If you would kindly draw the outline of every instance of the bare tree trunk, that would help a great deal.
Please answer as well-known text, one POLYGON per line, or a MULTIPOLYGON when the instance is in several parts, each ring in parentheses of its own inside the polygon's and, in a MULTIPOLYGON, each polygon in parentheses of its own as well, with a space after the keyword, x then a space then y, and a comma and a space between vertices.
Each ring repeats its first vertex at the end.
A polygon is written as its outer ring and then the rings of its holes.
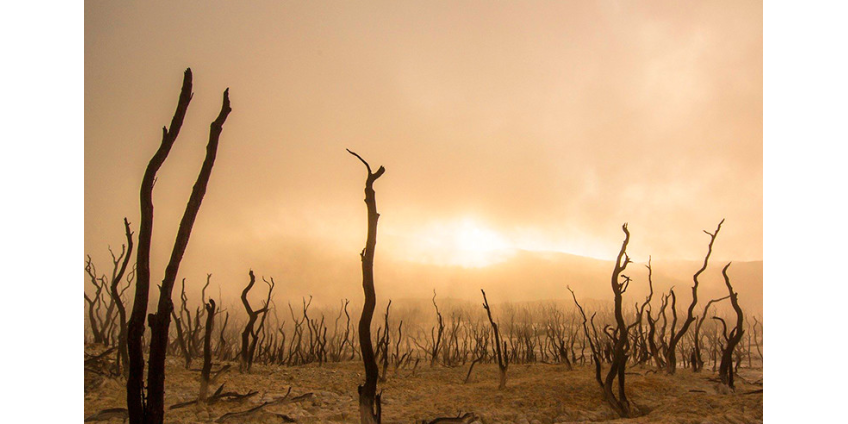
MULTIPOLYGON (((185 293, 185 278, 183 278, 181 288, 181 311, 178 317, 176 310, 172 308, 171 315, 174 320, 177 333, 177 341, 184 358, 185 369, 189 369, 191 364, 192 357, 187 344, 186 335, 183 330, 183 323, 181 317, 183 316, 182 311, 187 311, 187 297, 185 293)), ((188 321, 186 328, 190 329, 190 313, 186 316, 188 321)))
POLYGON ((584 330, 584 342, 588 340, 592 354, 592 356, 595 366, 595 377, 597 382, 602 390, 604 386, 601 376, 601 357, 600 352, 589 332, 587 322, 588 321, 582 306, 578 303, 574 291, 567 286, 567 289, 571 292, 574 302, 578 309, 583 319, 582 325, 584 330))
POLYGON ((136 290, 133 307, 128 324, 128 337, 127 341, 129 360, 129 373, 127 381, 127 405, 130 424, 139 424, 148 422, 143 380, 144 366, 143 348, 144 324, 148 306, 150 278, 150 252, 153 224, 153 209, 152 194, 157 172, 166 159, 181 128, 187 109, 192 97, 192 75, 190 69, 186 69, 177 108, 168 129, 163 129, 163 133, 161 145, 148 164, 142 181, 140 197, 141 211, 141 221, 138 240, 136 290))
POLYGON ((694 345, 692 367, 694 372, 700 372, 702 369, 704 364, 701 353, 700 344, 700 330, 704 321, 707 317, 710 306, 714 303, 716 303, 728 298, 730 296, 726 296, 721 298, 711 300, 705 307, 702 316, 697 320, 694 333, 694 345))
POLYGON ((95 292, 92 298, 89 298, 87 294, 84 293, 84 298, 88 305, 89 322, 93 333, 93 342, 97 344, 103 343, 102 327, 97 320, 97 311, 99 311, 101 301, 101 296, 103 285, 98 282, 97 273, 96 269, 92 261, 90 256, 88 256, 85 267, 85 270, 88 274, 91 281, 95 288, 95 292))
MULTIPOLYGON (((252 356, 253 352, 250 348, 251 342, 251 338, 255 341, 257 336, 254 332, 254 326, 259 314, 265 312, 269 306, 267 305, 262 309, 255 311, 252 309, 247 299, 247 294, 255 283, 255 277, 253 271, 249 269, 249 283, 242 292, 241 299, 248 315, 248 321, 241 335, 242 340, 240 360, 239 368, 240 372, 248 372, 252 364, 252 356)), ((270 291, 269 296, 270 299, 270 291)))
POLYGON ((376 206, 376 198, 373 184, 385 172, 385 168, 381 166, 373 173, 368 163, 357 154, 351 151, 346 150, 357 158, 366 166, 368 173, 365 188, 365 201, 368 213, 368 221, 366 245, 360 254, 362 266, 363 286, 365 301, 359 323, 359 337, 361 351, 366 373, 365 384, 358 387, 361 424, 381 423, 381 395, 376 394, 376 389, 379 372, 371 339, 371 323, 376 303, 376 297, 373 274, 373 264, 376 244, 377 226, 379 216, 376 206))
POLYGON ((379 382, 385 382, 387 379, 387 371, 389 363, 390 328, 389 325, 389 312, 391 304, 391 300, 390 298, 386 309, 384 325, 384 332, 382 338, 378 336, 379 341, 378 342, 378 352, 382 352, 382 372, 379 378, 379 382))
POLYGON ((733 354, 734 350, 742 338, 744 331, 743 323, 744 319, 743 313, 738 303, 738 293, 734 292, 729 278, 727 274, 727 270, 731 264, 729 262, 722 270, 722 274, 724 278, 726 286, 728 290, 732 306, 736 313, 737 317, 736 327, 731 331, 728 337, 727 344, 723 353, 721 363, 719 369, 719 375, 722 383, 734 390, 734 383, 733 354))
POLYGON ((248 351, 247 371, 250 369, 255 358, 255 353, 258 340, 258 333, 264 333, 265 323, 269 309, 273 290, 275 286, 275 283, 272 276, 270 282, 263 277, 263 281, 269 286, 269 291, 263 308, 255 313, 262 313, 259 325, 255 332, 252 332, 252 339, 248 351))
POLYGON ((212 364, 212 352, 211 343, 215 311, 216 306, 213 299, 209 299, 209 303, 204 306, 207 313, 204 339, 203 360, 203 365, 201 371, 201 382, 199 396, 199 401, 202 403, 206 402, 206 398, 208 389, 212 364))
POLYGON ((713 244, 720 230, 724 220, 723 218, 718 225, 714 233, 710 233, 705 230, 704 232, 711 237, 708 247, 708 251, 705 257, 702 267, 695 273, 693 278, 694 282, 692 289, 692 302, 689 307, 687 317, 679 331, 676 334, 672 329, 667 354, 667 373, 674 374, 676 370, 676 346, 683 337, 691 324, 695 319, 693 314, 697 301, 697 291, 699 283, 698 278, 707 268, 709 258, 712 251, 713 244))
POLYGON ((443 318, 439 310, 435 300, 436 296, 436 292, 434 288, 433 292, 434 294, 432 301, 436 311, 438 324, 438 330, 431 328, 431 337, 433 344, 431 355, 430 367, 432 367, 436 364, 437 359, 443 336, 444 328, 445 328, 443 318))
POLYGON ((118 284, 124 275, 130 259, 133 249, 133 245, 132 234, 128 220, 124 217, 125 233, 127 240, 127 249, 120 269, 112 281, 110 289, 110 293, 118 311, 119 319, 118 351, 115 374, 127 376, 128 372, 127 333, 127 323, 126 310, 121 299, 118 284))
POLYGON ((500 336, 499 328, 498 324, 494 322, 485 292, 481 289, 484 300, 483 306, 487 313, 488 318, 494 334, 496 351, 496 356, 498 363, 500 378, 498 389, 501 390, 505 388, 507 379, 507 373, 509 362, 506 353, 506 342, 503 342, 503 350, 501 347, 502 342, 500 336))
POLYGON ((629 346, 628 329, 624 320, 622 310, 622 295, 629 286, 630 277, 620 275, 631 261, 626 253, 626 249, 630 236, 626 223, 621 227, 625 234, 625 239, 622 244, 611 279, 611 285, 614 295, 614 313, 616 325, 611 365, 604 382, 604 392, 606 400, 615 411, 622 417, 631 417, 631 408, 625 393, 625 368, 628 357, 627 352, 629 346), (618 381, 618 397, 614 394, 613 387, 616 377, 618 381), (624 277, 624 282, 619 283, 620 277, 624 277))
POLYGON ((161 145, 149 163, 142 181, 141 192, 141 223, 137 258, 138 270, 135 301, 128 329, 128 345, 130 360, 130 375, 127 382, 127 404, 131 423, 162 424, 164 417, 164 398, 165 360, 171 312, 173 308, 171 296, 175 280, 209 181, 217 152, 218 142, 224 122, 231 111, 228 94, 228 89, 224 91, 221 111, 211 126, 205 157, 179 226, 177 235, 160 289, 157 312, 148 317, 151 332, 147 391, 145 398, 142 376, 144 365, 141 342, 144 331, 144 315, 147 311, 150 277, 150 252, 153 223, 152 191, 157 171, 165 161, 178 134, 191 98, 192 78, 191 69, 186 69, 179 102, 169 130, 163 127, 163 137, 161 145))

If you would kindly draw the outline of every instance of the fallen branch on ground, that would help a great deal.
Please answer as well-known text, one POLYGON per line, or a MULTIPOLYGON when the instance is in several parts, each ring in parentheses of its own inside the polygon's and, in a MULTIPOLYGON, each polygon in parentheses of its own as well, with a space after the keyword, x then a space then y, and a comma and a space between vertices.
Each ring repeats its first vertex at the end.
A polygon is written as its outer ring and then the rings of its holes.
POLYGON ((111 353, 117 348, 113 347, 97 355, 92 356, 84 361, 84 365, 87 365, 91 363, 94 363, 105 357, 111 353))
POLYGON ((87 418, 85 418, 84 422, 105 421, 115 418, 119 418, 125 421, 128 419, 128 412, 126 408, 108 408, 110 409, 105 409, 87 418))
MULTIPOLYGON (((207 403, 211 405, 221 400, 234 401, 242 400, 254 396, 260 392, 256 391, 250 391, 244 394, 240 394, 236 392, 223 392, 224 383, 222 383, 212 396, 207 398, 207 403)), ((198 398, 193 399, 193 400, 172 405, 169 409, 172 410, 198 403, 198 398)))
MULTIPOLYGON (((243 411, 227 413, 218 418, 215 422, 218 423, 222 423, 229 419, 246 416, 260 411, 264 408, 268 406, 299 402, 306 400, 312 397, 313 393, 308 393, 289 399, 288 398, 292 389, 290 386, 287 393, 283 396, 271 401, 267 401, 253 408, 243 411)), ((283 419, 290 418, 280 414, 273 414, 283 419)))
POLYGON ((459 415, 456 417, 444 417, 436 418, 431 421, 422 420, 422 424, 469 424, 480 419, 475 413, 470 412, 465 414, 459 415))

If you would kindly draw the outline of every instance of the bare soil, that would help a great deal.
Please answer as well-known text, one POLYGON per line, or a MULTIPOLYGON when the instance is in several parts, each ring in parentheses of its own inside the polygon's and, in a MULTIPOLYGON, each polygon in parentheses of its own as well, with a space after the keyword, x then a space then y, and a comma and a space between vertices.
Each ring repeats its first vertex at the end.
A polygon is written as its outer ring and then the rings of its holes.
MULTIPOLYGON (((642 414, 637 418, 619 419, 607 405, 593 376, 593 369, 587 366, 568 371, 565 366, 542 364, 509 366, 507 389, 497 391, 498 373, 497 364, 477 364, 468 384, 462 384, 469 366, 450 368, 438 366, 432 368, 422 363, 414 373, 410 369, 390 370, 387 381, 377 386, 383 393, 383 422, 388 423, 409 423, 472 412, 479 416, 479 423, 545 423, 593 422, 673 423, 761 423, 763 419, 763 393, 749 393, 762 388, 762 368, 742 368, 735 393, 727 390, 715 380, 716 375, 709 370, 696 374, 688 369, 681 369, 673 376, 652 372, 650 367, 628 368, 627 393, 632 403, 642 414)), ((260 423, 279 423, 288 418, 301 423, 358 422, 357 387, 365 379, 360 361, 293 367, 255 365, 249 374, 239 374, 236 363, 232 363, 232 370, 220 377, 219 383, 225 383, 224 390, 242 393, 258 391, 258 395, 239 401, 222 401, 210 406, 194 405, 166 412, 166 423, 210 423, 229 412, 243 411, 284 395, 291 386, 291 397, 313 392, 306 401, 265 407, 259 412, 227 422, 260 423)), ((105 409, 125 407, 125 381, 85 372, 85 417, 105 409)), ((199 372, 186 370, 179 358, 168 358, 166 372, 166 406, 196 399, 199 388, 199 372)), ((122 422, 119 417, 104 422, 122 422)))

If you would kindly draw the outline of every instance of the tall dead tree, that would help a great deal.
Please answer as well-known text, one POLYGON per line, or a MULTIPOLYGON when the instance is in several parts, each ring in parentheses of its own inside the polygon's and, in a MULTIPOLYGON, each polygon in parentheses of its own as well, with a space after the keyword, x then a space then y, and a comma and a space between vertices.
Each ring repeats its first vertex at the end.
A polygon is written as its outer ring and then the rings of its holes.
MULTIPOLYGON (((710 241, 708 247, 708 251, 704 259, 702 267, 694 274, 693 278, 694 284, 692 288, 692 301, 688 309, 687 317, 679 331, 675 333, 673 325, 666 355, 666 359, 667 373, 674 374, 677 368, 676 355, 676 351, 677 345, 686 333, 689 327, 695 320, 694 313, 694 309, 697 304, 697 292, 699 284, 698 278, 706 269, 708 265, 708 261, 712 251, 713 244, 725 219, 722 219, 718 225, 714 233, 710 233, 705 230, 703 232, 710 236, 710 241)), ((676 321, 676 310, 673 302, 672 307, 672 311, 675 315, 676 321)), ((677 300, 673 295, 672 300, 677 300)))
POLYGON ((630 236, 626 222, 622 227, 625 237, 611 277, 611 285, 614 295, 614 316, 616 323, 616 327, 614 331, 611 366, 604 381, 604 394, 609 405, 622 417, 630 417, 632 412, 630 404, 626 397, 625 390, 625 369, 628 358, 629 339, 628 334, 628 328, 624 320, 622 310, 622 297, 629 285, 631 279, 621 274, 631 261, 626 251, 630 236), (618 397, 613 390, 613 385, 617 379, 618 397), (618 281, 623 278, 623 282, 618 281))
POLYGON ((373 274, 373 265, 375 250, 379 215, 377 211, 375 192, 373 188, 374 183, 386 170, 381 165, 376 172, 372 172, 370 165, 361 157, 348 149, 349 153, 359 159, 365 166, 368 173, 365 186, 365 201, 367 208, 367 235, 365 247, 360 254, 362 269, 362 282, 365 298, 364 304, 358 327, 361 353, 366 373, 366 379, 364 385, 358 386, 361 424, 381 423, 381 395, 376 394, 376 389, 379 371, 375 356, 371 338, 371 323, 376 303, 376 297, 373 274))
POLYGON ((741 340, 744 332, 744 316, 738 301, 738 293, 734 292, 726 271, 732 263, 728 263, 722 270, 722 274, 729 293, 731 304, 736 313, 737 317, 736 327, 730 333, 727 338, 727 343, 723 352, 721 362, 719 369, 719 375, 722 383, 734 390, 734 385, 733 352, 741 340))
POLYGON ((131 424, 162 424, 164 417, 164 398, 165 358, 172 305, 171 297, 173 286, 210 178, 217 152, 219 138, 225 121, 231 110, 227 88, 224 92, 221 110, 211 125, 205 158, 191 193, 178 229, 177 235, 160 289, 157 312, 147 317, 151 332, 148 377, 146 395, 143 381, 144 361, 142 346, 150 283, 150 255, 153 225, 153 206, 152 195, 157 173, 166 159, 178 135, 192 96, 192 74, 190 69, 186 69, 176 111, 168 128, 163 127, 161 144, 148 164, 143 177, 140 191, 141 221, 138 240, 136 293, 128 327, 129 375, 127 381, 127 407, 131 424))
POLYGON ((506 388, 507 376, 509 361, 506 350, 506 341, 502 343, 498 324, 494 322, 490 308, 486 296, 485 292, 481 289, 484 300, 483 306, 487 313, 488 318, 494 334, 496 351, 496 356, 498 363, 500 379, 498 389, 500 390, 506 388))

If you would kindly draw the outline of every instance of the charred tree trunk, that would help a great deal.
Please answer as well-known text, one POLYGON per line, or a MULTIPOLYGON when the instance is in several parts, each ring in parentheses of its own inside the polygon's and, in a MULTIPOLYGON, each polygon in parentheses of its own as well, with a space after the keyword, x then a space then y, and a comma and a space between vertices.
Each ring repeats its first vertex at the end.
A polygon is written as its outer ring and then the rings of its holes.
POLYGON ((153 209, 152 194, 157 172, 166 159, 181 128, 192 94, 192 75, 190 69, 186 69, 177 108, 168 129, 164 129, 161 145, 147 166, 141 185, 140 201, 141 207, 141 221, 138 240, 136 291, 132 310, 128 325, 128 337, 129 373, 127 381, 127 406, 130 424, 139 424, 148 422, 148 414, 143 380, 144 366, 143 348, 144 324, 148 306, 150 278, 150 252, 153 224, 153 209))
POLYGON ((269 287, 269 291, 263 308, 256 312, 256 314, 263 313, 258 327, 255 331, 251 330, 252 339, 248 348, 246 370, 249 371, 256 356, 255 355, 258 339, 258 333, 263 333, 268 312, 270 308, 270 304, 273 290, 275 286, 275 283, 272 276, 269 283, 263 276, 263 280, 269 287))
POLYGON ((501 343, 501 339, 498 324, 494 322, 485 292, 481 289, 484 300, 483 306, 487 313, 488 318, 494 334, 496 351, 496 356, 498 363, 500 378, 498 389, 501 390, 506 387, 508 364, 509 366, 508 358, 506 352, 506 342, 501 343))
POLYGON ((224 336, 227 325, 228 324, 229 312, 226 312, 224 321, 221 330, 219 334, 219 341, 216 350, 216 355, 220 358, 218 359, 223 359, 222 353, 223 354, 228 351, 229 348, 226 340, 224 336))
MULTIPOLYGON (((181 311, 178 316, 176 310, 172 308, 171 315, 174 321, 177 332, 177 341, 181 351, 183 353, 185 368, 190 369, 192 357, 187 344, 185 332, 183 330, 184 326, 181 317, 183 316, 182 311, 187 311, 187 298, 185 292, 185 278, 183 278, 181 286, 181 311)), ((186 327, 190 327, 190 313, 187 317, 188 323, 186 327)))
POLYGON ((730 296, 726 296, 721 298, 711 300, 705 307, 702 316, 697 320, 694 333, 694 344, 692 360, 692 367, 694 372, 700 372, 703 368, 704 362, 702 358, 700 344, 700 330, 705 319, 706 319, 710 306, 714 303, 716 303, 728 298, 730 296))
POLYGON ((708 247, 708 251, 704 259, 703 266, 693 275, 694 284, 692 288, 692 302, 688 309, 687 317, 679 331, 676 334, 673 329, 670 338, 666 357, 667 367, 667 373, 674 374, 677 366, 676 361, 676 351, 677 345, 683 337, 691 324, 695 319, 693 314, 695 306, 697 305, 697 291, 699 283, 698 277, 706 270, 712 250, 713 244, 720 230, 724 220, 723 218, 718 225, 714 233, 710 233, 705 230, 704 232, 711 237, 708 247))
POLYGON ((763 356, 757 334, 757 325, 759 324, 762 329, 762 324, 760 323, 756 317, 754 317, 754 324, 752 328, 753 335, 755 346, 757 350, 759 357, 761 361, 763 360, 763 356))
POLYGON ((171 294, 180 263, 187 247, 193 225, 200 208, 212 170, 217 152, 218 142, 225 121, 231 110, 228 94, 228 89, 224 91, 221 111, 211 125, 205 158, 184 212, 161 286, 157 312, 147 317, 151 332, 147 392, 145 397, 143 382, 144 360, 142 350, 142 342, 144 331, 144 320, 147 308, 150 280, 150 252, 153 224, 153 210, 152 193, 156 174, 166 159, 182 125, 192 94, 192 72, 186 69, 178 106, 169 128, 163 128, 163 137, 159 148, 150 161, 143 177, 140 193, 141 221, 137 259, 137 274, 136 294, 128 329, 128 345, 130 368, 127 384, 127 405, 131 424, 143 423, 152 424, 162 424, 164 417, 164 400, 165 356, 168 343, 168 331, 172 307, 171 294))
POLYGON ((381 165, 376 172, 372 172, 370 165, 356 153, 346 150, 351 154, 358 158, 366 167, 368 174, 365 187, 365 201, 367 208, 368 223, 366 245, 360 254, 362 267, 362 282, 365 298, 364 304, 358 327, 361 352, 366 374, 365 384, 358 387, 361 424, 381 423, 381 397, 376 391, 379 370, 374 353, 371 337, 371 323, 376 303, 376 297, 373 274, 373 266, 379 215, 377 211, 375 192, 373 188, 374 183, 386 170, 381 165))
POLYGON ((624 320, 622 310, 622 295, 629 286, 630 278, 620 275, 631 261, 625 251, 629 241, 630 234, 625 223, 622 227, 625 237, 611 277, 611 285, 614 295, 614 315, 616 323, 611 365, 604 382, 604 394, 609 405, 622 417, 630 417, 632 413, 630 404, 626 397, 625 390, 625 369, 628 356, 627 351, 629 346, 628 329, 624 320), (613 385, 616 379, 618 380, 618 397, 613 390, 613 385), (623 277, 624 281, 620 283, 619 279, 623 277))
POLYGON ((730 333, 727 339, 727 343, 723 352, 721 362, 719 369, 719 375, 722 383, 734 390, 733 353, 736 347, 741 340, 744 332, 743 322, 744 318, 741 308, 738 303, 738 293, 734 292, 729 278, 727 274, 727 270, 731 264, 729 262, 722 270, 722 274, 724 278, 726 286, 728 290, 731 303, 736 313, 737 317, 736 327, 730 333))
POLYGON ((253 358, 251 346, 251 340, 255 341, 257 337, 254 331, 254 325, 260 313, 264 313, 268 307, 267 305, 262 309, 255 311, 252 309, 247 299, 247 294, 255 283, 255 277, 253 271, 249 269, 249 283, 243 291, 241 295, 241 299, 248 315, 248 321, 241 335, 241 351, 239 368, 240 372, 248 372, 251 366, 253 358))
POLYGON ((210 299, 208 304, 205 305, 205 309, 207 314, 204 338, 203 357, 203 365, 201 371, 201 382, 199 396, 199 401, 202 403, 206 402, 206 398, 209 384, 212 365, 212 352, 211 343, 215 312, 216 305, 213 299, 210 299))
POLYGON ((439 310, 435 300, 436 296, 435 288, 433 291, 434 295, 432 299, 432 302, 436 311, 438 330, 434 326, 431 330, 432 348, 430 366, 433 367, 437 361, 438 355, 443 337, 443 333, 445 327, 442 315, 439 310))
POLYGON ((381 339, 378 332, 378 350, 381 354, 382 370, 379 381, 384 383, 387 379, 387 371, 389 363, 390 353, 389 354, 390 338, 389 314, 391 303, 391 298, 387 305, 386 312, 384 318, 384 331, 381 339))
POLYGON ((117 375, 122 375, 126 376, 128 372, 127 331, 127 323, 126 310, 121 299, 121 294, 118 289, 118 284, 123 277, 127 268, 133 249, 133 243, 132 234, 128 220, 124 217, 125 233, 127 240, 127 249, 120 268, 118 272, 112 281, 110 288, 110 293, 117 309, 119 321, 118 350, 115 373, 117 375))
POLYGON ((588 320, 582 307, 577 301, 575 293, 567 285, 567 289, 571 292, 574 302, 578 309, 583 319, 582 325, 584 330, 584 340, 588 340, 592 354, 592 356, 595 366, 595 378, 601 389, 603 389, 604 384, 601 375, 601 357, 599 349, 594 342, 592 337, 589 332, 587 322, 588 320))
POLYGON ((98 344, 103 343, 102 327, 97 318, 97 313, 99 310, 101 301, 101 295, 104 285, 98 282, 97 273, 96 269, 89 255, 85 266, 85 270, 88 274, 91 282, 95 288, 95 292, 91 298, 86 294, 84 292, 84 298, 88 305, 88 310, 89 320, 93 335, 93 343, 98 344))

